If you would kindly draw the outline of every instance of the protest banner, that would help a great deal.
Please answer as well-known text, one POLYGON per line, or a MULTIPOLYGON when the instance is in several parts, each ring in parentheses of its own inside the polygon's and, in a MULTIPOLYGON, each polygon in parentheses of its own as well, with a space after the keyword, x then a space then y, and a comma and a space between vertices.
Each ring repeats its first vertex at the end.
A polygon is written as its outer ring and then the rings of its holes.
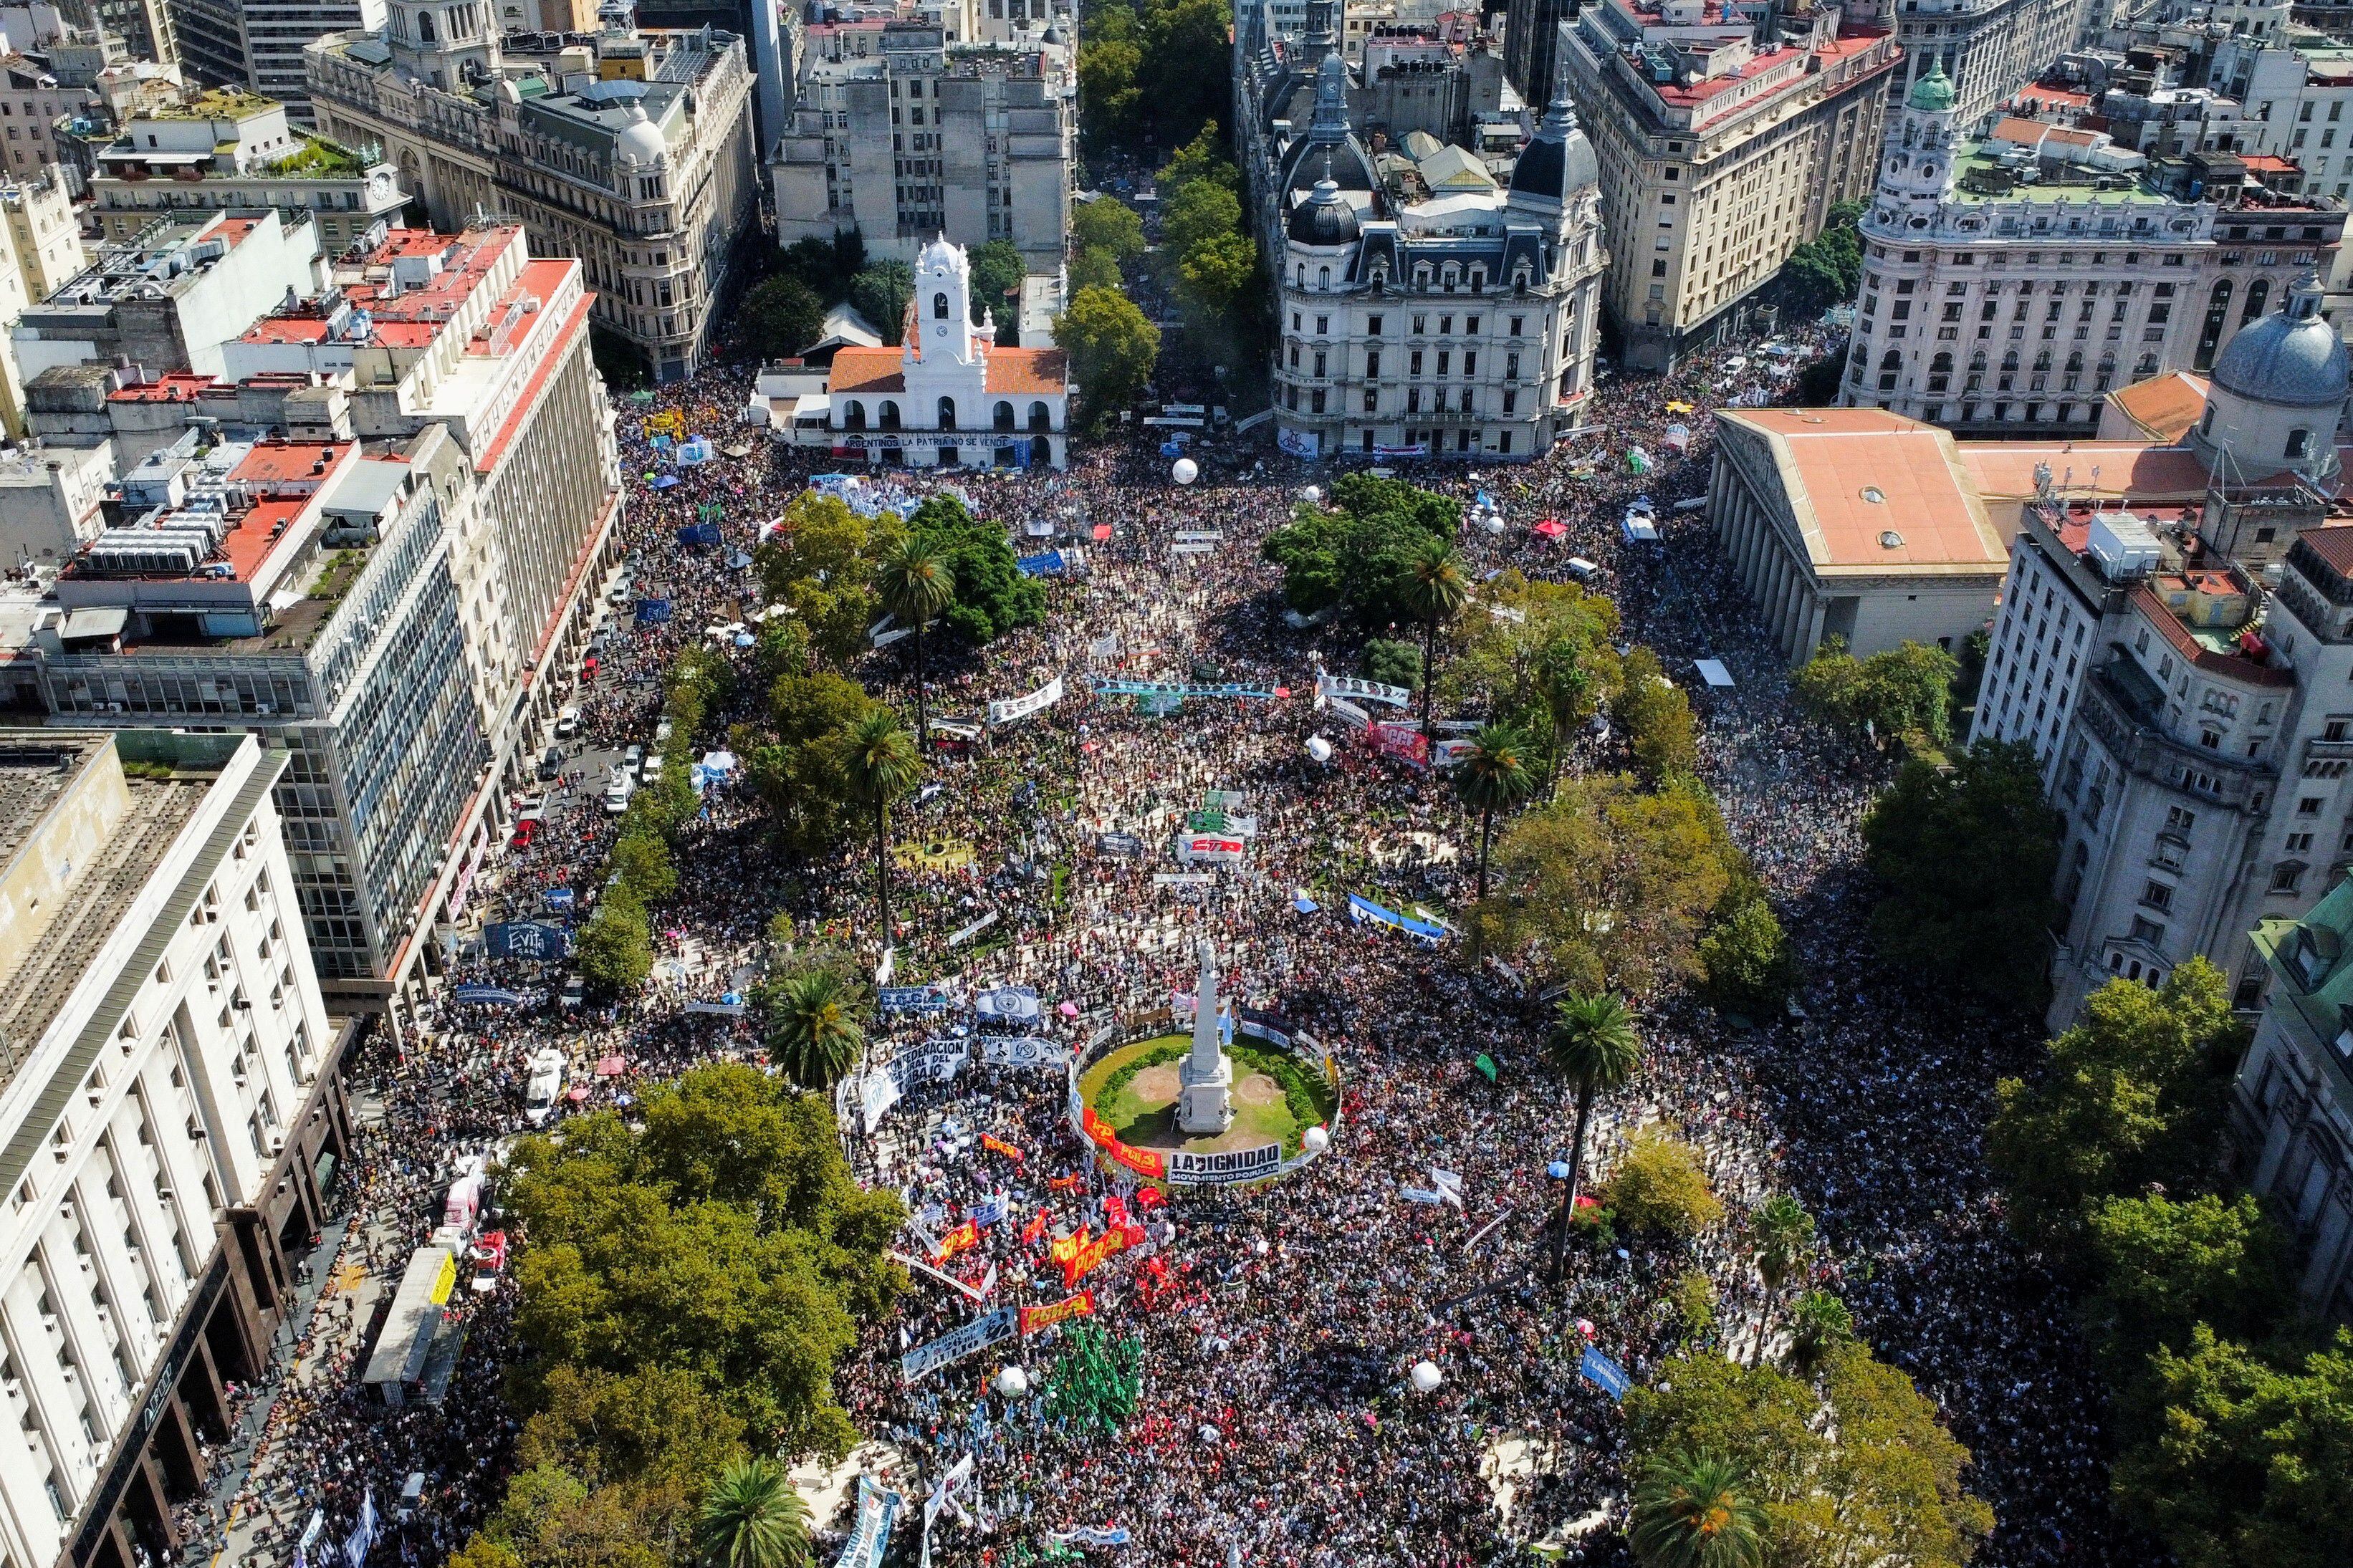
POLYGON ((1080 1291, 1058 1302, 1040 1307, 1020 1309, 1019 1332, 1025 1337, 1072 1318, 1092 1314, 1095 1309, 1092 1291, 1080 1291))
POLYGON ((1034 692, 1018 698, 989 701, 987 706, 987 723, 993 729, 1039 712, 1057 703, 1064 694, 1064 684, 1061 677, 1056 676, 1034 692))
POLYGON ((1409 689, 1365 679, 1319 673, 1316 689, 1318 696, 1326 700, 1337 698, 1380 703, 1401 709, 1411 706, 1412 694, 1409 689))
POLYGON ((901 1357, 902 1379, 909 1384, 917 1382, 931 1372, 1018 1334, 1020 1317, 1018 1308, 999 1308, 906 1353, 901 1357))
POLYGON ((858 1479, 858 1501, 854 1525, 835 1568, 879 1568, 888 1546, 890 1535, 902 1503, 901 1494, 877 1487, 870 1479, 860 1474, 858 1479))

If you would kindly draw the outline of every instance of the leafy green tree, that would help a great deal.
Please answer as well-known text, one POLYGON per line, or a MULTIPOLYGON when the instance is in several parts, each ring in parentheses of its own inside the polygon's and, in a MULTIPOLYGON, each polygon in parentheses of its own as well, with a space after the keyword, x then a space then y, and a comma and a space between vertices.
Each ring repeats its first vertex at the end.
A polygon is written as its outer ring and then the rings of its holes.
POLYGON ((1554 785, 1573 731, 1591 719, 1618 674, 1618 657, 1611 643, 1618 627, 1616 606, 1606 597, 1588 593, 1576 584, 1531 581, 1514 569, 1486 585, 1487 613, 1466 616, 1461 648, 1449 664, 1446 696, 1462 706, 1486 710, 1543 742, 1547 790, 1554 785))
POLYGON ((1457 763, 1454 773, 1455 789, 1466 806, 1479 814, 1481 826, 1474 897, 1482 903, 1486 896, 1489 853, 1494 816, 1498 810, 1512 811, 1533 796, 1538 781, 1524 737, 1507 726, 1489 722, 1476 732, 1467 753, 1457 763))
POLYGON ((449 1560, 462 1568, 666 1568, 669 1554, 647 1529, 648 1521, 633 1513, 623 1492, 615 1488, 590 1488, 576 1477, 544 1465, 518 1474, 511 1481, 504 1500, 471 1542, 449 1560))
POLYGON ((1746 1477, 1730 1462, 1679 1449, 1651 1458, 1634 1489, 1630 1543, 1641 1568, 1756 1568, 1762 1563, 1766 1510, 1745 1491, 1746 1477))
POLYGON ((910 628, 914 655, 918 721, 916 729, 919 748, 929 740, 924 652, 927 626, 955 602, 957 584, 952 563, 931 535, 920 530, 893 542, 881 555, 876 575, 876 586, 881 604, 901 624, 910 628))
POLYGON ((1718 1293, 1713 1281, 1704 1269, 1690 1268, 1680 1275, 1668 1293, 1668 1298, 1682 1325, 1683 1342, 1687 1345, 1698 1342, 1712 1331, 1716 1321, 1718 1293))
POLYGON ((1883 958, 1903 969, 1958 984, 2008 1004, 2031 1007, 2043 994, 2049 954, 2049 932, 2059 912, 2052 890, 2059 853, 2059 818, 2043 799, 2038 765, 2031 749, 2022 743, 1979 742, 1941 768, 1915 758, 1873 806, 1863 824, 1867 865, 1886 889, 1872 918, 1874 938, 1883 958))
POLYGON ((643 906, 622 886, 606 891, 595 914, 576 942, 575 961, 586 989, 608 999, 636 993, 651 973, 652 958, 650 925, 643 906))
POLYGON ((642 1131, 607 1110, 566 1121, 563 1139, 524 1138, 508 1158, 507 1202, 532 1241, 514 1265, 520 1297, 514 1325, 523 1353, 510 1380, 511 1394, 528 1414, 552 1397, 556 1368, 626 1379, 655 1370, 681 1376, 744 1431, 747 1447, 784 1455, 844 1452, 856 1436, 832 1394, 835 1365, 854 1346, 858 1323, 885 1312, 905 1278, 882 1254, 904 1216, 894 1194, 860 1189, 843 1163, 829 1103, 738 1063, 701 1067, 644 1098, 642 1131))
POLYGON ((1712 1192, 1692 1146, 1654 1125, 1636 1134, 1606 1186, 1602 1202, 1615 1213, 1618 1222, 1633 1230, 1688 1240, 1718 1220, 1724 1206, 1712 1192))
POLYGON ((1862 274, 1862 251, 1858 223, 1863 208, 1859 203, 1841 203, 1831 206, 1822 233, 1795 247, 1777 279, 1785 305, 1796 315, 1810 319, 1833 307, 1856 301, 1862 274))
POLYGON ((849 301, 881 334, 886 343, 896 345, 902 341, 907 310, 913 295, 913 272, 908 263, 892 257, 869 264, 853 278, 849 287, 849 301))
MULTIPOLYGON (((1114 147, 1133 142, 1142 116, 1143 94, 1136 81, 1145 58, 1140 45, 1131 37, 1092 37, 1082 40, 1078 63, 1082 129, 1090 148, 1099 158, 1114 147)), ((1097 16, 1090 12, 1090 30, 1102 26, 1097 16)), ((1121 6, 1119 14, 1133 16, 1121 6)))
POLYGON ((794 1489, 784 1467, 773 1458, 761 1457, 733 1463, 713 1479, 693 1529, 696 1556, 704 1568, 803 1568, 811 1561, 806 1507, 794 1489))
POLYGON ((2180 1352, 2160 1347, 2143 1387, 2131 1397, 2133 1426, 2143 1435, 2120 1456, 2112 1477, 2118 1511, 2152 1528, 2185 1568, 2331 1568, 2353 1561, 2353 1512, 2344 1505, 2345 1478, 2353 1475, 2353 1329, 2338 1327, 2332 1341, 2301 1358, 2272 1356, 2223 1338, 2201 1323, 2180 1352))
POLYGON ((1292 524, 1271 531, 1261 544, 1262 556, 1283 570, 1286 603, 1305 614, 1337 605, 1345 606, 1358 624, 1373 629, 1420 618, 1409 599, 1415 563, 1430 541, 1452 541, 1460 521, 1460 503, 1398 481, 1351 473, 1331 486, 1332 510, 1301 502, 1292 524))
POLYGON ((2211 1194, 2178 1202, 2157 1194, 2097 1200, 2089 1208, 2087 1228, 2098 1285, 2085 1304, 2087 1321, 2113 1363, 2132 1373, 2141 1358, 2159 1344, 2187 1349, 2194 1328, 2203 1322, 2228 1338, 2262 1337, 2287 1317, 2292 1306, 2289 1242, 2252 1194, 2242 1193, 2231 1201, 2211 1194))
POLYGON ((1219 125, 1214 120, 1202 124, 1197 132, 1158 173, 1156 182, 1166 202, 1196 183, 1207 181, 1239 197, 1242 186, 1237 166, 1225 155, 1219 125))
POLYGON ((1630 1463, 1639 1475, 1655 1457, 1678 1451, 1711 1454, 1738 1468, 1765 1514, 1761 1531, 1767 1563, 1813 1565, 1905 1563, 1908 1568, 1963 1568, 1994 1523, 1991 1510, 1959 1483, 1970 1455, 1937 1423, 1935 1406, 1900 1373, 1875 1361, 1865 1347, 1850 1342, 1825 1355, 1821 1387, 1817 1389, 1770 1366, 1745 1367, 1705 1351, 1667 1363, 1656 1382, 1630 1390, 1624 1400, 1630 1463))
POLYGON ((2154 1182, 2169 1192, 2192 1193, 2211 1184, 2220 1149, 2224 1084, 2241 1038, 2221 971, 2200 957, 2179 965, 2158 991, 2119 978, 2092 994, 2078 1023, 2051 1041, 2046 1068, 2031 1082, 2010 1077, 1996 1084, 1997 1111, 1985 1134, 1988 1157, 2006 1185, 2011 1227, 2023 1242, 2060 1257, 2078 1257, 2092 1205, 2115 1194, 2143 1192, 2154 1182))
POLYGON ((1089 288, 1079 290, 1054 326, 1055 342, 1069 356, 1071 377, 1080 386, 1087 427, 1099 431, 1116 412, 1130 403, 1149 381, 1159 353, 1161 333, 1131 301, 1114 289, 1089 288))
POLYGON ((1784 931, 1761 893, 1733 899, 1731 912, 1717 919, 1697 945, 1704 991, 1710 1004, 1721 1010, 1757 1018, 1778 1013, 1796 984, 1797 965, 1784 931))
POLYGON ((1089 247, 1077 251, 1069 265, 1068 284, 1073 295, 1087 289, 1103 289, 1116 292, 1124 288, 1125 281, 1120 264, 1111 252, 1103 248, 1089 247))
POLYGON ((1209 241, 1241 233, 1241 211, 1237 195, 1221 184, 1210 179, 1196 179, 1177 188, 1164 205, 1162 226, 1163 242, 1169 252, 1181 258, 1209 241))
MULTIPOLYGON (((1208 237, 1183 253, 1176 265, 1176 292, 1192 321, 1206 328, 1219 325, 1258 284, 1258 247, 1255 241, 1240 232, 1227 232, 1208 237)), ((1212 189, 1204 184, 1191 187, 1196 190, 1212 189)))
POLYGON ((771 683, 765 710, 767 734, 745 739, 744 756, 747 779, 767 810, 770 829, 780 845, 797 855, 819 855, 838 844, 846 831, 852 801, 843 762, 849 733, 880 705, 855 681, 830 670, 787 672, 771 683))
POLYGON ((880 708, 860 719, 848 735, 843 751, 843 765, 850 799, 873 814, 881 943, 886 950, 894 941, 888 880, 888 816, 890 805, 914 787, 921 773, 921 758, 913 741, 893 712, 880 708))
POLYGON ((854 227, 828 238, 807 237, 783 249, 779 257, 781 270, 802 283, 827 303, 839 302, 847 296, 853 279, 867 266, 863 237, 854 227))
POLYGON ((822 336, 826 303, 801 279, 788 274, 771 278, 746 292, 739 311, 751 347, 765 359, 796 357, 822 336))
POLYGON ((1810 1376, 1834 1351, 1855 1338, 1852 1315, 1840 1298, 1828 1290, 1814 1289, 1800 1293, 1789 1310, 1792 1363, 1801 1375, 1810 1376))
POLYGON ((1952 657, 1939 648, 1906 639, 1897 647, 1857 660, 1834 641, 1824 646, 1794 679, 1800 698, 1830 720, 1858 731, 1869 730, 1882 746, 1902 742, 1914 751, 1941 751, 1950 743, 1949 712, 1951 694, 1957 667, 1952 657))
POLYGON ((1364 650, 1362 668, 1366 679, 1415 691, 1422 686, 1422 662, 1420 650, 1410 643, 1399 640, 1377 638, 1367 641, 1364 650))
POLYGON ((658 903, 675 894, 679 879, 667 844, 652 833, 628 833, 617 839, 612 854, 612 868, 621 875, 620 886, 640 903, 658 903))
POLYGON ((1687 696, 1667 678, 1653 651, 1640 646, 1624 657, 1622 676, 1611 700, 1612 718, 1627 731, 1629 746, 1642 777, 1654 784, 1672 775, 1695 773, 1697 763, 1696 732, 1687 696))
POLYGON ((1566 1244, 1581 1184, 1590 1113, 1596 1098, 1626 1087, 1640 1066, 1641 1052, 1631 1015, 1619 997, 1606 994, 1576 994, 1562 998, 1556 1005, 1554 1024, 1542 1048, 1546 1064, 1560 1074, 1574 1099, 1575 1113, 1570 1153, 1555 1237, 1553 1272, 1557 1276, 1564 1270, 1566 1244))
POLYGON ((977 648, 1019 627, 1043 623, 1047 600, 1040 584, 1021 574, 1005 527, 973 517, 955 497, 943 495, 928 498, 907 521, 912 540, 943 562, 954 589, 953 600, 940 615, 947 628, 977 648))
POLYGON ((548 1467, 576 1477, 592 1488, 617 1487, 628 1507, 646 1521, 652 1533, 666 1540, 675 1535, 712 1473, 743 1455, 746 1425, 685 1370, 649 1364, 622 1374, 558 1363, 550 1368, 539 1394, 542 1405, 525 1423, 518 1440, 515 1464, 523 1471, 548 1467))
POLYGON ((775 1058, 795 1082, 810 1090, 827 1090, 849 1074, 866 1039, 859 1021, 857 991, 836 973, 819 971, 797 976, 780 987, 769 1006, 768 1046, 775 1058))
POLYGON ((1492 896, 1474 911, 1482 948, 1518 966, 1537 990, 1558 984, 1587 993, 1616 989, 1634 996, 1691 970, 1701 926, 1724 896, 1733 877, 1701 803, 1686 792, 1644 792, 1625 776, 1596 776, 1565 781, 1554 801, 1519 815, 1499 838, 1493 854, 1492 896))
POLYGON ((969 312, 976 327, 985 312, 992 313, 1000 329, 1018 326, 1018 290, 1027 275, 1027 265, 1018 248, 1009 241, 997 238, 970 250, 968 258, 969 312))
POLYGON ((754 553, 768 597, 784 605, 806 632, 811 647, 826 659, 843 664, 865 650, 867 627, 878 617, 879 603, 872 583, 877 562, 902 531, 897 517, 866 518, 839 499, 810 490, 790 501, 780 515, 780 527, 754 553))
POLYGON ((1752 1363, 1761 1352, 1779 1296, 1789 1281, 1801 1268, 1812 1247, 1816 1222, 1797 1198, 1787 1193, 1774 1193, 1752 1208, 1748 1220, 1750 1237, 1757 1252, 1757 1264, 1767 1291, 1752 1348, 1752 1363))
POLYGON ((1098 248, 1107 253, 1115 263, 1134 259, 1144 254, 1145 244, 1143 222, 1134 208, 1113 197, 1103 195, 1092 201, 1073 205, 1070 228, 1073 249, 1082 252, 1098 248))
POLYGON ((1462 557, 1450 542, 1438 538, 1423 539, 1409 559, 1403 589, 1405 605, 1423 627, 1423 668, 1429 676, 1421 688, 1423 736, 1435 736, 1431 725, 1436 665, 1436 647, 1440 627, 1458 616, 1470 598, 1470 578, 1462 557))

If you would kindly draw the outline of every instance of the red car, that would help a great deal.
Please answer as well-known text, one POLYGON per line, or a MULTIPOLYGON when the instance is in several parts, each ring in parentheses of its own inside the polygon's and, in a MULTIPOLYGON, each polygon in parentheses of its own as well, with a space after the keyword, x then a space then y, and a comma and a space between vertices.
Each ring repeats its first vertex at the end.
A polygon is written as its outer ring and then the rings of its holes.
POLYGON ((581 678, 584 681, 594 679, 598 668, 598 658, 591 653, 584 658, 581 668, 581 678))
POLYGON ((539 818, 524 818, 516 824, 510 846, 516 850, 527 849, 534 841, 539 826, 539 818))

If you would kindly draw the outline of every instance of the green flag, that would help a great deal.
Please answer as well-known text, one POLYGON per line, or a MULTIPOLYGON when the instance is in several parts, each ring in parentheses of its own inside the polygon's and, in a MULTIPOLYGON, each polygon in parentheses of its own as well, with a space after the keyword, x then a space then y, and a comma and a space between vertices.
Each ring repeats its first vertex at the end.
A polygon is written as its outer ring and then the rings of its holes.
POLYGON ((1493 1083, 1498 1080, 1499 1070, 1497 1065, 1490 1056, 1482 1052, 1474 1058, 1474 1067, 1493 1083))

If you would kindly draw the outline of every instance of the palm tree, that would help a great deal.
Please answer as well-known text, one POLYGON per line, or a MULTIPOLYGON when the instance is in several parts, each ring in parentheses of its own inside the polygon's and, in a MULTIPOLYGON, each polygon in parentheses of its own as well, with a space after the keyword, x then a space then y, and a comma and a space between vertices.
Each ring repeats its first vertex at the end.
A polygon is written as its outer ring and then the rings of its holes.
POLYGON ((806 1506, 792 1487, 784 1466, 773 1458, 763 1457, 731 1463, 712 1480, 692 1525, 693 1550, 703 1568, 803 1568, 810 1562, 806 1506))
POLYGON ((902 535, 886 551, 880 563, 874 582, 884 607, 902 623, 913 628, 918 713, 917 742, 919 752, 928 746, 928 717, 924 655, 926 625, 953 604, 957 585, 948 556, 912 535, 902 535))
POLYGON ((1790 1358, 1796 1369, 1809 1377, 1835 1347, 1853 1338, 1852 1316, 1837 1294, 1814 1289, 1799 1295, 1790 1308, 1792 1336, 1790 1358))
POLYGON ((892 710, 879 706, 853 725, 848 737, 844 765, 851 800, 873 812, 878 889, 882 945, 887 950, 892 943, 892 925, 888 888, 887 825, 890 805, 913 788, 921 772, 921 759, 914 743, 892 710))
POLYGON ((1556 1023, 1543 1047, 1547 1061, 1563 1076, 1576 1094, 1576 1113, 1568 1179, 1565 1184, 1554 1256, 1555 1276, 1564 1269, 1567 1239, 1579 1184, 1591 1107, 1598 1094, 1620 1089, 1631 1079, 1641 1060, 1641 1047, 1630 1012, 1617 996, 1604 994, 1567 995, 1556 1004, 1556 1023))
POLYGON ((1635 1558, 1645 1568, 1754 1568, 1763 1560, 1764 1509, 1746 1489, 1746 1479, 1737 1466, 1717 1458, 1678 1450, 1651 1458, 1634 1491, 1630 1539, 1635 1558))
POLYGON ((1767 1290, 1752 1349, 1751 1363, 1761 1354, 1766 1334, 1781 1290, 1797 1271, 1812 1246, 1815 1220, 1797 1199, 1787 1193, 1775 1193, 1756 1206, 1749 1215, 1750 1233, 1757 1249, 1757 1266, 1767 1290))
POLYGON ((857 1016, 857 994, 841 974, 822 969, 793 977, 781 987, 774 1005, 770 1033, 771 1050, 796 1083, 815 1091, 829 1089, 849 1070, 865 1041, 857 1016))
POLYGON ((1434 658, 1436 636, 1440 624, 1460 612, 1470 596, 1470 584, 1461 557, 1449 542, 1432 536, 1418 546, 1409 563, 1409 575, 1403 584, 1403 596, 1407 609, 1424 624, 1422 728, 1425 738, 1431 734, 1431 705, 1435 681, 1434 658))
POLYGON ((1537 691, 1545 708, 1551 729, 1550 769, 1546 783, 1547 800, 1555 795, 1570 731, 1584 713, 1594 679, 1582 664, 1582 650, 1566 638, 1556 640, 1537 652, 1535 677, 1537 691))
POLYGON ((1476 878, 1476 899, 1482 903, 1486 894, 1493 819, 1498 810, 1508 811, 1533 795, 1536 783, 1524 736, 1507 725, 1490 722, 1478 731, 1455 773, 1455 787, 1465 805, 1480 814, 1481 826, 1476 878))

